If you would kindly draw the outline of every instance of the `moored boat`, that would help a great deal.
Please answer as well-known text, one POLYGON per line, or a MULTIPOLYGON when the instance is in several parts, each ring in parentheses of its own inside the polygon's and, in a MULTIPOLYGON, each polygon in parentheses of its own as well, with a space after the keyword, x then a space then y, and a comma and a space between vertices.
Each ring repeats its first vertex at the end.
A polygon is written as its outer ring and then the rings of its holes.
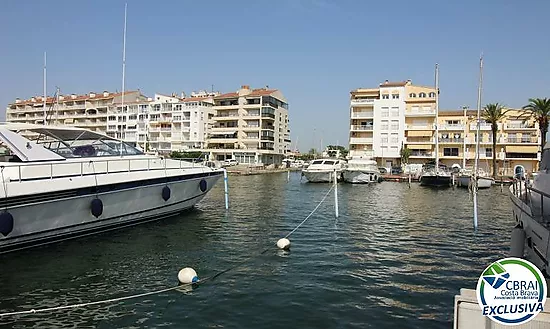
POLYGON ((347 161, 347 163, 343 172, 343 180, 348 183, 364 183, 381 182, 382 178, 379 168, 378 170, 377 162, 371 159, 353 158, 347 161))
POLYGON ((133 225, 178 213, 195 205, 206 195, 223 174, 223 170, 210 168, 199 163, 176 160, 145 154, 128 144, 98 133, 78 128, 13 124, 0 125, 0 143, 11 151, 0 164, 2 184, 0 191, 0 204, 4 211, 0 216, 0 252, 5 252, 133 225))
POLYGON ((311 161, 310 165, 306 168, 302 170, 302 175, 305 176, 308 181, 313 183, 322 182, 329 182, 333 181, 335 172, 336 174, 337 180, 341 180, 341 173, 343 169, 344 161, 337 159, 330 158, 332 159, 319 159, 311 161))

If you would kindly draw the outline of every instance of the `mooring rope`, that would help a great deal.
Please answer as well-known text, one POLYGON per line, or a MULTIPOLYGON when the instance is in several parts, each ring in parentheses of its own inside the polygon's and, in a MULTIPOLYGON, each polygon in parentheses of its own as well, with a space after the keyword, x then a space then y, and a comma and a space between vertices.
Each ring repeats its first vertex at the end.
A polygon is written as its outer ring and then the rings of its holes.
MULTIPOLYGON (((0 313, 0 318, 10 316, 25 315, 48 312, 85 307, 94 305, 107 304, 148 296, 155 295, 174 290, 184 287, 189 286, 199 285, 216 278, 221 275, 239 267, 251 260, 264 254, 271 249, 269 248, 256 255, 251 256, 239 262, 235 265, 219 272, 213 276, 198 280, 198 282, 182 284, 175 286, 132 295, 90 302, 52 307, 32 309, 23 311, 19 311, 0 313)), ((315 212, 326 199, 335 186, 331 184, 331 187, 314 209, 310 212, 307 217, 283 238, 287 238, 306 222, 315 212)))

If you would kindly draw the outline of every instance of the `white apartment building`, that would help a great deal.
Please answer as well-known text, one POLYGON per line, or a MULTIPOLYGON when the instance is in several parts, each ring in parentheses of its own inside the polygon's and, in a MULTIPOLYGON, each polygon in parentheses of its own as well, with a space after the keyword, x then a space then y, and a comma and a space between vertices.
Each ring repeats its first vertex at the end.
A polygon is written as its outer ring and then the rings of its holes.
POLYGON ((288 110, 288 103, 280 91, 266 88, 258 89, 252 89, 245 85, 236 92, 228 93, 214 97, 214 109, 215 113, 212 119, 212 127, 208 139, 207 150, 210 154, 210 159, 221 161, 228 159, 236 159, 239 163, 262 164, 280 164, 290 147, 290 136, 288 110))
MULTIPOLYGON (((380 165, 389 168, 400 163, 400 150, 407 141, 407 130, 415 130, 420 127, 425 128, 435 115, 435 97, 434 88, 429 87, 413 86, 410 80, 399 82, 390 82, 386 80, 376 88, 361 88, 351 91, 350 110, 350 156, 362 156, 376 159, 380 165)), ((410 132, 409 136, 414 135, 410 132)))
MULTIPOLYGON (((154 98, 148 98, 137 91, 128 91, 124 93, 124 109, 122 105, 122 93, 105 92, 101 93, 91 92, 85 95, 61 95, 57 97, 48 97, 46 103, 47 125, 63 125, 74 126, 88 129, 102 133, 114 138, 120 138, 127 142, 137 145, 145 150, 164 152, 192 150, 205 148, 209 128, 208 121, 213 115, 213 97, 220 93, 192 92, 191 97, 185 98, 156 94, 154 98)), ((44 103, 42 97, 33 97, 27 100, 16 99, 14 103, 8 105, 6 113, 6 121, 33 124, 44 124, 44 103)))

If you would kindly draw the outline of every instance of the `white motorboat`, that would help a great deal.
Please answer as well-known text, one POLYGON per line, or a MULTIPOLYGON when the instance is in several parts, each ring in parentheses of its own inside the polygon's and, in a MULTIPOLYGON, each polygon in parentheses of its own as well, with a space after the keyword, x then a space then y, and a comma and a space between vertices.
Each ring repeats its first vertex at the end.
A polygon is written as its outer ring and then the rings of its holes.
MULTIPOLYGON (((464 187, 468 188, 472 184, 473 180, 474 172, 472 169, 462 169, 456 178, 456 183, 458 187, 464 187)), ((486 172, 480 168, 478 170, 477 182, 478 188, 490 188, 494 183, 494 179, 486 172)))
POLYGON ((318 159, 312 161, 308 167, 302 170, 302 175, 306 177, 309 182, 329 182, 333 181, 335 170, 338 181, 341 179, 341 173, 343 168, 344 162, 338 159, 318 159))
POLYGON ((526 257, 538 267, 546 275, 550 276, 550 268, 548 264, 550 263, 550 144, 545 145, 539 170, 531 184, 529 180, 522 176, 514 178, 514 182, 510 187, 510 196, 512 203, 513 216, 516 223, 516 226, 512 235, 512 257, 526 257), (526 246, 528 253, 523 253, 526 246))
POLYGON ((5 252, 133 225, 178 213, 197 204, 210 190, 223 174, 223 170, 210 168, 194 161, 183 161, 144 154, 130 145, 95 132, 77 128, 14 124, 0 125, 0 143, 11 151, 0 164, 1 184, 0 195, 0 252, 5 252))
POLYGON ((347 163, 343 172, 343 180, 348 183, 362 183, 381 182, 382 178, 379 168, 378 170, 377 162, 371 159, 353 158, 347 161, 347 163))

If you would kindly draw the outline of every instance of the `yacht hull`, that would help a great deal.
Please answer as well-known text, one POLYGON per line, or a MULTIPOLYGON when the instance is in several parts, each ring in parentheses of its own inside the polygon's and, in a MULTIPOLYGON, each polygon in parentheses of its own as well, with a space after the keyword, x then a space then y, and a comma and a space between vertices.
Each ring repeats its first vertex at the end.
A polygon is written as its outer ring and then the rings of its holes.
POLYGON ((104 231, 130 226, 175 214, 194 206, 207 194, 221 176, 220 172, 214 172, 201 175, 182 175, 178 177, 172 177, 166 182, 148 182, 139 187, 135 182, 131 184, 125 183, 113 186, 111 191, 101 191, 96 194, 93 189, 81 189, 73 191, 60 191, 60 197, 54 198, 50 197, 44 200, 34 199, 28 202, 7 199, 2 201, 8 206, 7 210, 13 217, 13 230, 5 236, 0 233, 0 253, 13 251, 104 231), (101 215, 97 217, 92 214, 92 200, 99 198, 103 204, 101 215), (167 185, 170 191, 169 198, 165 199, 168 195, 165 188, 167 185), (200 182, 205 180, 206 184, 200 182))
MULTIPOLYGON (((306 178, 308 182, 317 183, 325 183, 332 182, 333 178, 334 172, 329 170, 323 171, 313 171, 303 170, 302 173, 306 178)), ((340 176, 340 172, 337 172, 337 176, 340 176)))
POLYGON ((420 177, 420 184, 421 186, 442 187, 447 187, 451 186, 451 176, 449 175, 435 175, 425 174, 420 177))
POLYGON ((365 184, 379 182, 380 177, 379 173, 367 171, 355 170, 343 170, 343 178, 344 182, 358 184, 365 184))
MULTIPOLYGON (((494 181, 493 178, 489 177, 478 177, 478 189, 489 188, 493 185, 494 181)), ((468 188, 470 183, 470 179, 471 179, 470 175, 458 175, 456 179, 456 183, 458 187, 463 187, 468 188)))

